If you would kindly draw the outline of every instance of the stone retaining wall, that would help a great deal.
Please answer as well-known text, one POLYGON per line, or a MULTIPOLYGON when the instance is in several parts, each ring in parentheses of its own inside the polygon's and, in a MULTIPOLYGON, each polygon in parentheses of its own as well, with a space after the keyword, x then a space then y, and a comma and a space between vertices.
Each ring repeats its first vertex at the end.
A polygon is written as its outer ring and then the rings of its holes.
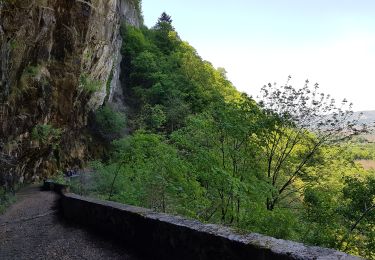
MULTIPOLYGON (((62 214, 65 219, 85 226, 96 231, 109 235, 142 255, 147 259, 257 259, 263 260, 274 259, 279 260, 296 259, 332 259, 349 260, 360 259, 335 250, 316 247, 306 246, 300 243, 276 239, 258 234, 252 234, 240 235, 225 227, 211 224, 203 224, 197 221, 155 212, 147 209, 111 202, 82 197, 75 194, 62 192, 61 203, 62 214)), ((54 185, 53 188, 62 191, 66 189, 54 185)))

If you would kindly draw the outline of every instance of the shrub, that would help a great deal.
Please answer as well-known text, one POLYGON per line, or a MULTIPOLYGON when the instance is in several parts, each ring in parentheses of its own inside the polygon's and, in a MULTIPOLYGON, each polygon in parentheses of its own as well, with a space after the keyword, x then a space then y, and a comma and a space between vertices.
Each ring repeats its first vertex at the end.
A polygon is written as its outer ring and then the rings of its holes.
POLYGON ((57 129, 52 126, 48 124, 37 124, 33 129, 31 133, 31 135, 32 139, 37 141, 41 144, 55 144, 59 142, 61 135, 61 130, 57 129))
POLYGON ((79 83, 83 90, 89 94, 94 93, 100 90, 102 86, 103 85, 101 81, 99 80, 92 79, 89 75, 85 74, 81 74, 79 81, 79 83))
POLYGON ((30 66, 26 67, 24 71, 24 75, 31 78, 36 77, 40 72, 40 66, 30 66))
POLYGON ((105 105, 97 110, 95 113, 95 123, 94 127, 96 131, 99 135, 105 139, 110 140, 116 139, 121 136, 122 132, 124 129, 126 124, 125 115, 122 113, 113 111, 113 109, 107 105, 105 105))
POLYGON ((65 185, 69 184, 69 182, 67 178, 66 178, 64 173, 61 171, 59 171, 56 175, 52 177, 52 180, 56 183, 65 185))

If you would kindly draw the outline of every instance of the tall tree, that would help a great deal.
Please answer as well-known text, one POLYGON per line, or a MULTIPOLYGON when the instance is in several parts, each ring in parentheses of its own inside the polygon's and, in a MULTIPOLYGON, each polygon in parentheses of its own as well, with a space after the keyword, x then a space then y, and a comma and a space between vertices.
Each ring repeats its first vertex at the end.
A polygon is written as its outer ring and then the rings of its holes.
POLYGON ((164 11, 158 19, 158 23, 157 24, 159 25, 163 23, 165 23, 172 24, 173 20, 172 20, 170 15, 169 15, 165 12, 164 11))
POLYGON ((253 188, 251 187, 257 180, 257 174, 260 170, 259 161, 256 143, 252 141, 253 136, 257 134, 259 126, 259 109, 253 100, 243 95, 243 100, 238 103, 232 103, 218 102, 212 108, 212 110, 189 118, 187 126, 173 133, 172 138, 185 156, 186 159, 190 161, 198 176, 197 177, 207 193, 206 196, 209 201, 209 206, 202 212, 202 216, 206 221, 212 219, 219 219, 222 223, 227 224, 239 223, 246 210, 246 203, 250 200, 249 191, 253 188))
POLYGON ((347 100, 342 101, 340 107, 336 106, 335 100, 328 95, 318 92, 318 83, 312 88, 307 80, 303 87, 298 89, 289 84, 291 78, 289 77, 285 85, 280 86, 269 84, 263 87, 261 91, 262 99, 260 103, 263 107, 266 114, 265 121, 268 127, 261 137, 265 145, 265 153, 267 160, 267 180, 270 187, 270 193, 266 203, 267 209, 273 210, 276 204, 283 200, 291 198, 289 195, 303 190, 303 188, 294 186, 295 181, 299 179, 308 178, 307 168, 315 163, 316 155, 319 154, 320 148, 328 144, 332 144, 365 130, 365 126, 358 126, 358 120, 353 117, 352 104, 348 104, 347 100))
POLYGON ((164 12, 163 12, 159 18, 156 24, 153 28, 155 35, 155 42, 158 47, 164 52, 162 53, 168 54, 173 50, 179 40, 179 38, 172 24, 173 19, 172 21, 171 16, 170 16, 164 12))

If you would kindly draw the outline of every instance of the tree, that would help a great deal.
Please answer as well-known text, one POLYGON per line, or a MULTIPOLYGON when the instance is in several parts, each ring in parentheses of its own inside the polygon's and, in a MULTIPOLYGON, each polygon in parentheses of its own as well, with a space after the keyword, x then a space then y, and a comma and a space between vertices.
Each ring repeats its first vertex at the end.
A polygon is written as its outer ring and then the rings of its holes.
POLYGON ((125 115, 122 113, 113 111, 112 107, 105 105, 97 110, 95 113, 94 119, 92 123, 92 128, 99 136, 108 141, 111 141, 117 138, 121 137, 121 136, 125 130, 126 122, 125 115))
POLYGON ((157 130, 161 128, 165 124, 166 120, 166 116, 162 105, 156 105, 151 107, 150 105, 146 105, 144 108, 144 113, 143 120, 146 125, 146 128, 150 130, 157 130))
POLYGON ((200 196, 200 187, 194 178, 189 173, 189 165, 179 157, 178 152, 174 147, 166 143, 164 138, 160 135, 156 134, 150 134, 139 131, 128 137, 118 140, 113 143, 114 149, 114 154, 111 164, 100 169, 105 180, 110 195, 110 199, 145 207, 152 208, 159 211, 184 214, 196 217, 194 213, 196 205, 202 202, 202 199, 198 199, 200 196))
POLYGON ((374 232, 375 224, 375 176, 373 171, 368 173, 362 173, 361 175, 348 177, 345 180, 345 186, 343 190, 344 204, 343 202, 342 209, 343 213, 347 221, 346 226, 348 226, 348 231, 343 237, 340 244, 343 250, 347 251, 348 250, 361 251, 363 255, 370 259, 375 258, 375 236, 374 232))
POLYGON ((155 42, 158 47, 164 52, 162 53, 169 53, 173 50, 177 43, 179 39, 179 38, 173 26, 172 25, 172 21, 171 16, 170 16, 164 12, 163 12, 161 16, 159 17, 157 22, 155 26, 153 28, 154 34, 155 32, 155 42))
POLYGON ((252 139, 258 130, 259 109, 251 98, 244 96, 241 102, 233 103, 217 102, 206 112, 188 118, 186 127, 172 133, 172 139, 179 148, 184 157, 190 162, 199 182, 206 192, 205 196, 209 202, 207 207, 203 209, 200 215, 206 221, 215 219, 224 224, 238 224, 246 213, 248 201, 254 199, 252 192, 254 185, 259 188, 257 176, 260 171, 259 167, 258 148, 252 139))
POLYGON ((267 199, 266 205, 268 210, 273 210, 276 204, 284 200, 289 199, 291 194, 303 191, 303 187, 296 187, 293 185, 298 179, 309 178, 307 167, 320 163, 316 160, 321 148, 329 144, 333 144, 359 133, 365 131, 365 126, 358 126, 358 119, 353 118, 352 104, 348 104, 346 98, 342 101, 340 107, 336 106, 335 100, 328 95, 318 92, 319 87, 316 83, 312 89, 307 80, 303 87, 299 89, 289 85, 290 77, 285 85, 280 86, 269 84, 265 86, 261 89, 261 100, 260 105, 264 108, 266 128, 261 137, 261 141, 264 143, 267 162, 267 180, 270 187, 270 193, 267 199))
POLYGON ((167 23, 171 24, 173 20, 172 20, 170 15, 169 15, 165 12, 163 12, 159 18, 158 21, 159 24, 164 22, 167 23))

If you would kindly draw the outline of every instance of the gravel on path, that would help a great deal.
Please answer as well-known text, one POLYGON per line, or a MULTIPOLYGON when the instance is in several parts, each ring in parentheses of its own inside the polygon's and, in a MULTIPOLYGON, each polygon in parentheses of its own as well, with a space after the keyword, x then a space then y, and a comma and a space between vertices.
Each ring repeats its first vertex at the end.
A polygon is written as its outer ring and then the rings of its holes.
POLYGON ((17 202, 10 207, 3 215, 0 215, 0 260, 18 260, 29 259, 36 260, 43 259, 47 260, 58 259, 64 260, 87 259, 92 260, 101 259, 123 259, 132 260, 139 259, 129 254, 127 250, 110 241, 105 241, 95 235, 77 227, 71 226, 59 219, 55 206, 58 195, 52 192, 46 191, 40 191, 39 186, 30 186, 20 191, 17 195, 17 202))

